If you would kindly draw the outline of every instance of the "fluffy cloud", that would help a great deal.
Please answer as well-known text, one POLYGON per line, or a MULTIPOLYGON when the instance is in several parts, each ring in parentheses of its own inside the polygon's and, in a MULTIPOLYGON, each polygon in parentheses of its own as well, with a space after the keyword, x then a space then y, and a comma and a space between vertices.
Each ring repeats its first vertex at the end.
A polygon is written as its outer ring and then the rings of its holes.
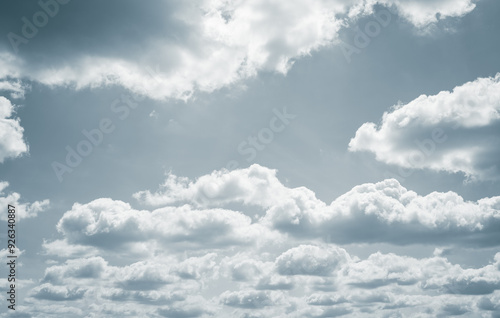
MULTIPOLYGON (((179 177, 169 173, 164 183, 160 185, 159 189, 154 193, 148 190, 136 192, 133 196, 135 199, 144 204, 154 206, 169 205, 183 203, 188 203, 197 206, 219 206, 235 202, 240 202, 246 204, 258 205, 264 207, 270 207, 276 202, 278 197, 282 199, 286 196, 290 194, 290 189, 286 189, 276 177, 276 171, 262 167, 258 165, 253 165, 246 169, 235 170, 230 172, 222 170, 213 172, 209 175, 202 176, 194 182, 184 177, 179 177)), ((314 197, 313 192, 306 193, 311 197, 314 197)))
POLYGON ((196 91, 210 92, 254 76, 261 71, 286 73, 296 59, 335 42, 340 28, 350 25, 357 17, 372 13, 374 5, 379 4, 389 7, 417 28, 425 28, 439 20, 451 17, 460 17, 475 9, 471 0, 400 1, 396 0, 371 1, 353 0, 276 1, 271 4, 262 0, 254 1, 200 0, 188 5, 159 3, 157 7, 128 2, 119 2, 124 16, 129 16, 130 30, 117 25, 110 17, 112 6, 98 4, 90 11, 72 4, 60 6, 60 15, 78 15, 79 19, 72 19, 73 26, 60 31, 56 40, 44 35, 45 29, 39 32, 50 48, 47 52, 37 46, 37 54, 47 58, 33 60, 30 46, 35 46, 36 38, 21 44, 12 45, 17 56, 2 51, 10 61, 6 73, 10 76, 24 77, 49 85, 69 85, 79 88, 106 85, 120 85, 136 93, 141 93, 156 99, 172 98, 187 99, 196 91), (148 20, 140 29, 145 33, 141 37, 127 31, 134 30, 136 21, 148 20), (93 28, 79 29, 79 21, 85 22, 92 13, 93 28), (51 50, 56 49, 65 43, 64 50, 58 50, 58 60, 51 59, 51 50), (90 39, 100 45, 98 50, 92 45, 83 46, 79 43, 90 39), (79 35, 74 35, 73 28, 78 29, 79 35), (93 15, 96 10, 102 13, 97 16, 93 15))
POLYGON ((45 271, 45 275, 42 281, 43 282, 55 284, 61 284, 69 278, 84 279, 82 278, 95 279, 100 278, 108 264, 105 260, 99 257, 93 257, 85 259, 69 260, 62 266, 52 266, 45 271))
POLYGON ((366 246, 376 242, 448 245, 457 242, 475 247, 498 244, 499 198, 488 198, 469 203, 454 193, 433 193, 423 197, 404 188, 395 179, 357 186, 328 205, 315 198, 314 193, 306 188, 289 189, 277 179, 275 170, 254 165, 249 168, 232 171, 218 171, 193 181, 171 175, 167 177, 169 185, 154 193, 154 200, 144 194, 137 196, 145 202, 168 204, 152 211, 134 209, 128 203, 105 198, 74 206, 62 216, 57 225, 61 237, 43 244, 48 256, 54 257, 38 284, 29 291, 27 301, 32 306, 22 311, 29 313, 61 312, 68 303, 72 304, 70 317, 77 317, 91 310, 95 316, 238 317, 329 317, 348 315, 353 317, 392 316, 443 317, 454 314, 477 316, 489 313, 500 314, 500 308, 496 304, 500 296, 500 253, 492 256, 490 263, 472 268, 453 263, 437 250, 433 255, 416 257, 377 252, 361 258, 349 251, 350 245, 340 246, 339 243, 361 242, 366 246), (212 197, 200 204, 198 194, 211 184, 212 197), (245 213, 238 211, 240 205, 245 213))
POLYGON ((277 206, 270 209, 264 220, 273 226, 301 237, 322 236, 331 241, 340 243, 359 242, 386 242, 394 244, 409 244, 414 243, 435 244, 496 245, 500 218, 499 207, 500 197, 485 198, 474 202, 468 202, 454 192, 443 193, 435 192, 422 196, 404 188, 393 178, 374 184, 365 184, 357 186, 322 209, 313 209, 301 208, 300 201, 292 205, 277 206))
POLYGON ((231 292, 227 291, 223 293, 220 297, 223 304, 227 306, 244 308, 253 309, 262 308, 268 306, 276 305, 278 300, 273 298, 273 293, 269 292, 259 291, 251 291, 239 291, 231 292))
POLYGON ((47 284, 43 284, 33 289, 32 295, 34 298, 41 299, 56 301, 62 301, 75 300, 82 299, 86 291, 85 289, 74 288, 70 288, 61 286, 55 286, 47 284))
MULTIPOLYGON (((260 224, 252 223, 251 218, 240 212, 221 209, 196 210, 187 205, 179 207, 165 207, 153 211, 137 210, 132 209, 129 204, 109 199, 99 199, 86 204, 75 204, 72 209, 64 214, 57 226, 58 231, 64 235, 64 240, 60 240, 46 243, 52 252, 59 254, 58 250, 52 247, 78 246, 73 252, 92 253, 84 247, 95 247, 115 253, 122 251, 127 251, 140 254, 149 249, 148 253, 156 253, 158 248, 164 249, 166 243, 172 248, 184 250, 191 249, 228 248, 232 246, 256 246, 280 238, 276 231, 271 230, 260 224)), ((196 275, 188 269, 179 269, 188 275, 196 275)))
POLYGON ((19 118, 10 118, 14 112, 14 105, 6 98, 0 95, 0 163, 3 163, 5 159, 18 157, 29 150, 23 138, 24 129, 21 127, 19 118))
POLYGON ((122 314, 130 316, 156 313, 170 317, 196 317, 212 311, 213 304, 208 303, 202 296, 192 296, 201 292, 207 282, 217 278, 218 266, 213 260, 218 255, 214 254, 209 254, 199 257, 178 258, 172 256, 151 258, 147 261, 137 261, 125 266, 117 266, 109 264, 102 256, 70 259, 62 264, 54 265, 47 268, 40 284, 30 291, 28 301, 34 304, 35 312, 44 312, 39 309, 55 302, 71 301, 78 308, 85 312, 90 309, 81 306, 87 302, 94 303, 96 313, 115 315, 122 314), (109 308, 117 302, 124 306, 109 313, 109 308), (144 305, 148 310, 132 310, 137 303, 144 305))
MULTIPOLYGON (((496 255, 490 264, 479 268, 464 268, 440 256, 417 258, 392 254, 374 253, 363 259, 352 256, 343 248, 330 244, 311 244, 294 246, 281 252, 266 247, 264 254, 246 249, 246 259, 270 274, 281 278, 294 277, 297 283, 286 288, 264 290, 255 285, 228 278, 227 268, 215 264, 222 262, 240 264, 244 260, 240 252, 228 249, 202 256, 186 256, 186 252, 167 256, 152 257, 147 261, 139 261, 126 265, 112 265, 101 256, 68 260, 62 264, 48 267, 39 285, 32 289, 27 300, 32 306, 33 311, 52 306, 59 311, 70 299, 75 311, 88 312, 89 308, 97 315, 152 316, 156 314, 168 317, 204 317, 214 315, 221 317, 268 317, 329 317, 350 314, 354 317, 368 317, 374 314, 392 316, 413 314, 422 317, 432 317, 461 312, 468 313, 472 316, 500 310, 495 304, 500 296, 500 253, 496 255), (192 268, 200 275, 184 275, 178 268, 192 268), (323 283, 329 281, 334 287, 326 290, 323 283), (313 255, 313 259, 307 259, 306 255, 313 255), (90 303, 92 308, 84 307, 90 303)), ((253 280, 263 276, 257 271, 253 280)))
POLYGON ((468 178, 474 180, 496 180, 500 179, 499 156, 500 144, 498 138, 498 132, 500 128, 500 73, 494 77, 477 79, 454 88, 452 92, 444 91, 432 96, 422 95, 406 105, 395 106, 391 112, 384 113, 381 124, 365 123, 359 128, 349 144, 349 151, 369 151, 375 154, 377 160, 389 164, 394 164, 406 169, 429 169, 454 173, 461 172, 468 178))
MULTIPOLYGON (((21 194, 14 192, 7 194, 3 191, 8 187, 9 183, 4 181, 0 181, 0 205, 6 207, 9 205, 14 205, 16 212, 16 220, 27 218, 36 217, 38 213, 43 211, 47 209, 49 205, 49 201, 48 199, 41 201, 36 201, 32 203, 22 203, 20 200, 21 194)), ((7 208, 0 210, 0 220, 7 221, 7 208)))
POLYGON ((150 205, 171 204, 190 204, 194 206, 221 206, 238 203, 250 207, 248 215, 258 214, 261 224, 300 238, 315 237, 338 243, 367 242, 387 242, 398 244, 422 243, 427 244, 459 244, 489 246, 498 244, 498 229, 500 225, 500 197, 483 198, 475 202, 467 201, 454 192, 441 193, 436 191, 423 197, 405 188, 394 179, 388 179, 374 184, 370 183, 357 186, 335 200, 329 205, 316 198, 315 193, 304 187, 290 189, 283 185, 276 176, 276 171, 257 165, 253 165, 249 168, 232 171, 216 171, 209 175, 205 175, 194 181, 170 175, 157 192, 141 191, 134 195, 141 203, 150 205))
POLYGON ((316 246, 305 245, 301 245, 289 250, 278 257, 276 261, 276 266, 279 274, 284 275, 303 275, 328 276, 342 263, 347 261, 350 258, 345 250, 333 247, 326 249, 322 249, 316 246))

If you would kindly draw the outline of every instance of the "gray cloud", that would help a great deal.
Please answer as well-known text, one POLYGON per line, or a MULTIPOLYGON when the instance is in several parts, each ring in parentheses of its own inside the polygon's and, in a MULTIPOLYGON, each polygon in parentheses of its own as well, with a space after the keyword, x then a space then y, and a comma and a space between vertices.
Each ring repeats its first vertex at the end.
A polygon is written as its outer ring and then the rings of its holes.
POLYGON ((34 298, 41 299, 56 301, 78 300, 83 298, 86 291, 85 289, 81 289, 76 287, 72 288, 44 284, 34 289, 32 294, 34 298))
POLYGON ((221 294, 221 302, 225 305, 233 307, 248 308, 254 309, 255 308, 263 308, 263 307, 275 305, 276 300, 274 300, 269 292, 259 291, 237 291, 231 292, 227 291, 221 294))
POLYGON ((165 308, 161 308, 157 310, 159 315, 164 317, 181 318, 190 318, 203 316, 206 312, 203 308, 199 307, 187 308, 176 308, 169 307, 165 308))
POLYGON ((418 313, 421 317, 459 313, 464 310, 476 314, 482 311, 498 311, 494 303, 500 295, 500 252, 496 255, 491 264, 475 269, 461 267, 440 256, 417 258, 393 254, 374 253, 363 259, 351 256, 347 251, 334 244, 295 245, 281 252, 266 248, 260 251, 247 248, 245 256, 236 250, 226 249, 218 254, 214 253, 182 259, 180 255, 158 256, 147 261, 139 260, 132 264, 120 266, 109 265, 103 256, 70 260, 61 265, 48 267, 44 280, 31 291, 31 300, 37 306, 39 301, 51 301, 72 300, 77 308, 89 301, 100 304, 94 308, 94 312, 104 314, 119 301, 122 306, 113 310, 113 315, 129 313, 135 304, 139 303, 147 306, 134 310, 134 315, 146 315, 154 313, 165 316, 193 317, 215 315, 223 317, 233 316, 238 313, 243 317, 247 310, 258 316, 325 317, 349 314, 358 317, 377 312, 389 315, 418 313), (232 275, 228 268, 240 268, 244 264, 253 264, 259 270, 252 270, 254 277, 249 277, 244 281, 226 279, 232 275), (204 290, 213 290, 212 298, 203 298, 204 290), (57 272, 62 273, 57 279, 53 277, 57 272), (286 278, 290 275, 294 277, 293 281, 286 278), (221 255, 225 260, 220 263, 221 255))
MULTIPOLYGON (((265 2, 240 3, 200 0, 190 4, 161 2, 152 7, 131 1, 113 1, 105 4, 97 1, 84 3, 72 2, 64 4, 52 0, 50 18, 43 6, 31 4, 21 7, 11 3, 11 11, 18 15, 18 20, 10 14, 5 19, 6 27, 10 29, 2 54, 11 61, 0 75, 31 79, 50 86, 97 87, 107 85, 119 85, 137 93, 143 93, 154 99, 176 98, 187 99, 196 91, 209 92, 238 83, 243 79, 251 78, 261 71, 287 73, 295 60, 323 47, 330 46, 337 38, 339 29, 358 17, 366 15, 373 11, 374 2, 358 1, 296 1, 291 4, 285 1, 278 1, 271 6, 265 2), (42 23, 32 20, 36 15, 48 18, 42 23), (120 19, 114 19, 116 6, 120 8, 120 19)), ((472 11, 475 6, 470 0, 462 0, 451 3, 447 0, 402 2, 393 0, 387 0, 378 2, 391 8, 417 28, 421 29, 450 17, 461 17, 472 11)))
MULTIPOLYGON (((70 119, 76 108, 57 108, 77 95, 75 107, 107 99, 113 92, 125 89, 153 98, 143 106, 167 106, 139 112, 144 118, 123 123, 122 133, 115 134, 62 191, 50 186, 37 190, 37 182, 20 192, 29 197, 34 192, 55 193, 56 208, 42 223, 21 219, 33 245, 44 237, 40 254, 30 246, 20 259, 20 273, 29 273, 32 279, 19 281, 18 316, 39 317, 321 317, 445 317, 458 314, 464 317, 500 317, 500 252, 493 256, 500 241, 500 197, 476 198, 486 185, 472 191, 456 186, 454 192, 432 192, 422 183, 403 185, 393 179, 359 185, 346 192, 344 184, 355 185, 357 180, 376 180, 379 174, 368 166, 353 172, 360 159, 344 155, 329 143, 333 138, 345 146, 346 132, 378 113, 351 107, 357 101, 367 101, 376 109, 395 97, 384 89, 408 99, 424 85, 416 81, 432 78, 426 89, 448 84, 458 78, 485 76, 480 67, 457 69, 457 64, 474 61, 487 48, 475 48, 459 54, 467 55, 444 67, 455 67, 451 77, 427 73, 440 62, 430 60, 458 45, 479 43, 473 38, 486 24, 470 33, 453 30, 454 20, 469 14, 478 2, 473 0, 332 0, 253 2, 198 0, 192 3, 160 1, 151 6, 128 0, 88 1, 38 0, 21 4, 13 1, 0 15, 1 29, 23 35, 22 24, 44 11, 44 4, 56 5, 58 11, 15 51, 6 36, 0 46, 0 92, 14 101, 32 86, 28 102, 42 105, 59 100, 48 108, 25 107, 20 114, 22 122, 12 117, 17 106, 8 100, 4 119, 17 122, 24 139, 23 125, 32 143, 43 141, 43 152, 12 167, 9 159, 7 177, 15 187, 31 176, 46 155, 71 136, 71 131, 42 134, 47 118, 58 127, 86 126, 101 112, 70 119), (297 124, 283 139, 260 153, 258 162, 277 163, 284 178, 278 180, 278 171, 258 165, 232 171, 220 170, 192 179, 169 173, 158 189, 138 191, 130 205, 126 197, 158 177, 151 165, 147 148, 166 145, 166 151, 155 152, 155 165, 166 164, 189 175, 216 166, 231 149, 205 142, 245 123, 249 131, 260 113, 275 103, 305 103, 309 108, 297 107, 297 124), (338 36, 377 21, 374 11, 391 12, 391 23, 355 63, 346 68, 338 52, 323 49, 338 44, 338 36), (250 93, 225 89, 205 100, 205 93, 241 85, 263 73, 289 74, 284 87, 271 77, 249 82, 250 93), (92 170, 109 181, 89 188, 77 180, 92 170), (131 173, 131 159, 140 167, 138 183, 118 182, 131 173), (303 100, 294 94, 278 100, 290 89, 311 93, 303 100), (110 171, 101 162, 103 157, 118 161, 110 171), (176 108, 177 102, 168 99, 191 99, 187 107, 176 108), (350 108, 349 118, 337 117, 342 106, 350 108), (320 199, 340 192, 344 193, 331 202, 320 199), (42 258, 38 269, 23 267, 42 258), (331 92, 315 94, 332 83, 331 92), (394 57, 397 62, 406 62, 403 67, 388 62, 394 57), (289 172, 304 162, 311 163, 304 168, 289 172), (383 47, 396 38, 399 46, 383 47), (292 71, 294 61, 307 57, 292 71), (200 111, 206 105, 216 105, 215 109, 200 111), (50 224, 57 217, 57 233, 50 224), (414 55, 401 54, 419 47, 414 55), (372 83, 381 70, 380 83, 372 83), (339 76, 348 70, 356 76, 339 76), (213 131, 209 125, 224 123, 213 131), (314 167, 319 159, 324 169, 314 167)), ((434 96, 422 96, 385 114, 380 125, 353 143, 398 164, 404 173, 412 168, 463 173, 470 180, 496 180, 498 77, 479 79, 434 96), (405 166, 399 160, 416 149, 425 156, 424 162, 405 166), (390 127, 388 136, 383 135, 383 127, 390 127)), ((48 208, 48 200, 24 204, 19 194, 7 191, 8 182, 0 182, 0 204, 16 204, 21 218, 33 217, 48 208)), ((466 18, 458 27, 466 28, 477 23, 491 6, 483 6, 479 14, 466 18)), ((11 288, 2 279, 0 292, 11 288)), ((499 44, 490 40, 489 52, 499 44)), ((21 157, 13 152, 4 158, 21 157)))
POLYGON ((61 266, 53 266, 47 269, 46 269, 44 277, 41 282, 47 282, 55 284, 60 284, 67 278, 84 279, 82 278, 92 279, 96 279, 100 278, 104 271, 107 265, 107 263, 103 258, 99 257, 92 257, 94 258, 71 260, 67 260, 65 264, 61 266))

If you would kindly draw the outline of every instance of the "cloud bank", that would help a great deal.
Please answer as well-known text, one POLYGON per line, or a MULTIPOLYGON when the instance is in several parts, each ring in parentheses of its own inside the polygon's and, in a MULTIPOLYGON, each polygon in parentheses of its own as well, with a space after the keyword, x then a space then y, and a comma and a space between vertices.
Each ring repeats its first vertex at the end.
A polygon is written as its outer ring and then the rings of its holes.
POLYGON ((465 200, 454 192, 441 193, 436 191, 423 197, 405 188, 395 179, 388 179, 374 184, 370 183, 359 185, 336 199, 328 205, 317 198, 312 190, 302 187, 292 189, 283 185, 276 176, 276 171, 255 164, 248 168, 231 171, 217 171, 193 181, 170 174, 157 192, 141 191, 133 195, 141 203, 154 206, 161 205, 189 204, 196 207, 222 206, 232 204, 242 204, 253 208, 261 224, 300 238, 323 238, 341 244, 357 242, 395 242, 399 244, 425 243, 432 244, 442 243, 496 245, 498 241, 498 230, 500 226, 500 197, 484 198, 475 202, 465 200))
POLYGON ((376 252, 361 258, 350 252, 348 243, 376 244, 383 241, 392 245, 416 244, 446 247, 465 244, 476 249, 499 244, 500 197, 485 198, 475 202, 465 201, 455 193, 432 193, 423 197, 404 188, 394 179, 357 186, 328 205, 317 199, 312 191, 302 187, 289 189, 279 181, 274 170, 257 165, 248 168, 231 171, 217 171, 193 181, 170 174, 157 192, 142 191, 134 196, 143 204, 157 206, 150 210, 139 210, 122 201, 102 198, 84 204, 76 203, 56 224, 60 237, 43 243, 45 255, 52 259, 42 278, 28 293, 27 303, 19 310, 38 316, 62 312, 67 317, 95 316, 196 317, 327 317, 337 316, 369 317, 375 314, 390 317, 442 317, 459 314, 469 317, 500 314, 500 307, 496 306, 500 296, 500 253, 493 255, 488 264, 472 269, 450 262, 437 248, 433 255, 418 257, 376 252))
MULTIPOLYGON (((130 27, 126 28, 109 17, 113 16, 114 5, 94 2, 95 8, 91 11, 77 3, 59 4, 52 2, 58 8, 57 13, 47 24, 57 24, 59 20, 78 14, 65 29, 60 29, 55 37, 47 37, 50 31, 41 27, 31 34, 23 34, 23 25, 13 29, 11 33, 27 41, 14 41, 0 53, 8 62, 0 78, 7 76, 30 79, 50 86, 95 87, 106 85, 118 85, 137 93, 144 94, 154 99, 187 99, 196 92, 209 92, 239 83, 243 80, 253 77, 259 72, 276 72, 286 74, 296 60, 318 49, 330 46, 337 41, 338 31, 355 23, 356 19, 373 13, 375 5, 385 6, 418 29, 423 29, 444 19, 461 17, 472 11, 476 5, 470 0, 401 1, 397 0, 369 1, 352 0, 276 1, 271 5, 263 1, 251 1, 201 0, 191 4, 163 2, 154 7, 128 1, 116 3, 130 27), (139 35, 136 26, 140 21, 143 33, 139 35), (32 50, 36 50, 37 55, 45 59, 34 59, 32 50), (52 58, 53 50, 57 50, 57 59, 52 58), (46 48, 40 47, 41 40, 47 43, 46 48), (92 27, 88 27, 87 19, 92 19, 92 27), (96 17, 95 11, 101 12, 96 17)), ((43 13, 42 7, 36 9, 43 13)))

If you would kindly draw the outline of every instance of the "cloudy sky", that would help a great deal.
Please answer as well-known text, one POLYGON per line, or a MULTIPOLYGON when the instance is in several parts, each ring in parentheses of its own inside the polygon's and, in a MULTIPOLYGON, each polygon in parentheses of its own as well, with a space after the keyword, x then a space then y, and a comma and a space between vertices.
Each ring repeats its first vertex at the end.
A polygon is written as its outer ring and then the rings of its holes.
MULTIPOLYGON (((0 223, 0 257, 7 262, 7 205, 16 205, 17 223, 16 311, 10 310, 3 296, 0 317, 448 317, 500 317, 500 37, 500 2, 493 0, 283 0, 106 1, 44 0, 3 2, 0 12, 0 223)), ((4 296, 8 290, 8 266, 0 267, 0 290, 4 296)))

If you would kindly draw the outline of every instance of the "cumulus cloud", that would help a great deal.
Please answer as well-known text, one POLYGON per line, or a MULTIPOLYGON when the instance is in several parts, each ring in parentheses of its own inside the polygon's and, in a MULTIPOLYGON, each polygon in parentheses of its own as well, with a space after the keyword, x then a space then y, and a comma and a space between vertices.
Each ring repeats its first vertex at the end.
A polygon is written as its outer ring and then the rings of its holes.
MULTIPOLYGON (((36 201, 32 203, 23 203, 20 199, 21 197, 19 193, 13 192, 7 194, 5 190, 9 185, 9 183, 4 181, 0 181, 0 204, 5 207, 12 204, 15 208, 16 221, 25 218, 29 218, 36 217, 39 212, 45 211, 48 207, 50 203, 48 199, 41 201, 36 201)), ((8 219, 7 208, 0 210, 0 220, 7 221, 8 219)))
POLYGON ((85 278, 92 279, 97 279, 101 277, 108 264, 105 260, 100 257, 92 257, 84 259, 69 260, 62 266, 56 265, 46 269, 44 277, 41 281, 59 285, 64 283, 69 278, 74 278, 81 279, 85 278))
POLYGON ((454 192, 441 193, 435 192, 422 196, 404 188, 393 178, 374 184, 369 183, 357 186, 322 209, 301 209, 299 204, 272 207, 266 215, 265 221, 280 229, 301 237, 322 235, 328 240, 341 243, 358 242, 387 242, 393 244, 409 244, 413 243, 434 244, 449 244, 481 245, 485 246, 497 244, 497 230, 499 226, 499 213, 498 204, 500 197, 485 198, 474 202, 468 202, 454 192))
POLYGON ((432 96, 422 95, 405 105, 397 105, 389 112, 384 113, 380 126, 373 123, 365 123, 359 128, 349 144, 349 151, 368 151, 374 153, 377 160, 389 164, 397 165, 406 169, 429 169, 454 173, 462 173, 470 180, 496 180, 500 179, 499 154, 500 145, 498 135, 500 128, 500 73, 494 77, 480 78, 456 87, 451 91, 444 91, 432 96))
MULTIPOLYGON (((168 174, 164 183, 160 185, 158 190, 155 193, 148 190, 136 192, 133 196, 135 199, 144 204, 152 206, 172 205, 182 203, 188 203, 197 206, 219 206, 235 202, 258 205, 264 207, 269 207, 275 202, 277 197, 283 198, 289 191, 279 181, 276 177, 276 171, 262 167, 258 165, 253 165, 246 169, 240 169, 229 172, 224 170, 215 171, 208 175, 201 176, 194 182, 184 177, 179 177, 171 173, 168 174)), ((309 192, 310 197, 315 195, 311 192, 309 192)))
MULTIPOLYGON (((68 259, 62 264, 53 265, 48 267, 39 285, 31 290, 30 297, 45 301, 37 304, 46 304, 50 301, 76 300, 84 298, 84 301, 94 300, 101 300, 108 304, 119 302, 126 307, 134 303, 139 303, 152 306, 148 312, 152 312, 158 306, 167 306, 162 308, 163 312, 170 310, 178 311, 180 308, 187 309, 193 301, 188 292, 200 292, 204 284, 217 277, 218 267, 214 261, 207 261, 217 256, 213 253, 199 257, 167 256, 150 258, 146 261, 136 261, 124 266, 111 265, 104 257, 108 256, 103 254, 98 256, 68 259), (187 307, 179 307, 182 303, 187 307), (186 275, 187 270, 191 275, 186 275)), ((98 310, 108 310, 100 306, 98 310)), ((197 302, 197 309, 201 303, 197 302)))
POLYGON ((6 98, 0 95, 0 163, 3 163, 5 159, 18 157, 23 154, 28 152, 28 147, 24 140, 23 135, 24 129, 21 127, 19 118, 12 118, 14 111, 14 105, 6 98))
POLYGON ((347 261, 350 258, 345 250, 333 247, 326 249, 322 249, 316 246, 305 245, 301 245, 289 250, 278 257, 276 261, 276 266, 279 274, 284 275, 302 275, 325 276, 329 275, 342 263, 347 261))
POLYGON ((361 258, 349 251, 350 246, 338 244, 358 242, 367 245, 371 243, 450 245, 457 242, 479 248, 498 244, 499 198, 487 198, 474 202, 465 201, 455 193, 432 193, 424 197, 404 188, 394 179, 357 186, 328 205, 317 199, 312 191, 305 188, 287 188, 276 178, 276 171, 255 164, 246 169, 213 172, 194 181, 170 175, 169 187, 155 191, 155 200, 151 201, 141 194, 142 202, 165 205, 151 211, 134 209, 126 202, 103 198, 84 204, 77 203, 63 215, 57 225, 60 237, 44 244, 47 255, 58 257, 50 263, 40 281, 28 294, 27 300, 33 306, 25 312, 45 312, 52 306, 57 313, 69 301, 75 313, 93 312, 96 316, 237 317, 333 317, 338 316, 369 317, 374 315, 435 317, 459 314, 474 316, 500 312, 500 308, 495 305, 500 296, 500 252, 490 259, 490 263, 472 268, 451 262, 438 250, 431 255, 418 257, 376 252, 361 258), (199 191, 213 183, 212 201, 199 202, 199 191), (246 216, 255 212, 250 206, 262 211, 257 217, 246 216))
POLYGON ((82 299, 86 291, 85 289, 62 287, 64 286, 55 286, 47 284, 43 284, 33 289, 32 294, 34 298, 50 300, 55 301, 64 301, 82 299))
POLYGON ((213 316, 214 310, 212 309, 213 305, 206 302, 203 298, 197 297, 193 297, 190 302, 180 304, 161 308, 158 309, 157 312, 161 317, 176 318, 183 318, 206 317, 213 316))
POLYGON ((71 3, 60 8, 61 14, 70 15, 79 14, 80 19, 72 19, 74 26, 58 33, 57 41, 47 37, 47 51, 37 46, 37 55, 44 55, 46 59, 33 59, 30 47, 36 39, 11 45, 17 55, 2 52, 10 61, 7 74, 30 79, 47 85, 70 86, 77 88, 111 85, 120 85, 136 93, 141 93, 155 99, 175 98, 188 99, 195 91, 210 92, 254 76, 261 71, 287 73, 295 60, 336 41, 340 28, 350 25, 351 20, 372 13, 374 5, 379 4, 389 7, 417 28, 424 28, 448 17, 460 17, 472 11, 475 7, 471 0, 401 1, 397 0, 369 1, 324 0, 304 1, 276 1, 271 4, 264 1, 251 1, 200 0, 188 5, 183 3, 176 4, 160 3, 155 7, 129 2, 120 2, 121 11, 131 26, 130 30, 118 25, 112 18, 112 6, 99 4, 92 12, 71 3), (82 30, 77 23, 84 22, 96 10, 100 11, 102 15, 92 15, 93 27, 82 30), (135 23, 146 20, 141 29, 145 32, 141 37, 126 31, 134 30, 135 23), (51 51, 64 44, 64 50, 58 50, 58 60, 51 58, 51 51), (90 39, 99 45, 98 49, 92 45, 83 45, 90 39), (78 29, 78 35, 72 32, 73 28, 78 29))
POLYGON ((291 276, 297 283, 286 288, 262 290, 259 286, 232 279, 224 266, 216 266, 221 262, 241 264, 244 259, 241 252, 227 249, 202 256, 189 256, 192 252, 153 257, 146 261, 139 261, 126 265, 112 265, 104 259, 106 253, 96 257, 71 259, 62 264, 48 267, 39 285, 32 289, 27 300, 33 304, 34 310, 46 306, 64 306, 69 299, 76 310, 87 312, 86 304, 91 303, 92 313, 104 315, 146 316, 157 314, 168 317, 204 317, 214 315, 221 317, 269 317, 327 317, 351 314, 355 317, 367 317, 375 313, 389 316, 414 314, 423 317, 434 317, 464 310, 474 315, 500 311, 495 304, 500 296, 500 253, 496 255, 490 264, 479 268, 464 268, 440 256, 417 258, 392 254, 374 253, 363 259, 350 255, 344 248, 331 244, 292 245, 279 252, 268 247, 260 252, 245 249, 247 260, 264 270, 249 279, 254 281, 269 274, 285 279, 291 276), (184 275, 178 268, 197 268, 198 275, 184 275), (326 289, 319 283, 330 281, 334 288, 326 289), (306 255, 313 255, 313 259, 306 259, 306 255))
POLYGON ((207 255, 200 257, 190 257, 182 259, 170 256, 166 257, 152 258, 147 261, 139 261, 123 266, 111 265, 103 256, 69 259, 65 263, 48 267, 39 285, 32 289, 29 294, 31 301, 36 305, 35 309, 54 302, 65 301, 70 301, 85 313, 90 309, 80 306, 88 302, 93 303, 97 310, 91 312, 112 315, 123 314, 127 316, 140 316, 146 313, 151 314, 156 313, 170 317, 198 317, 211 312, 214 305, 209 303, 202 297, 198 295, 203 289, 205 284, 211 280, 218 277, 213 275, 219 270, 214 261, 206 263, 208 259, 216 257, 216 255, 207 255), (147 310, 130 310, 138 303, 142 304, 147 310), (114 309, 111 313, 108 309, 116 303, 121 303, 123 307, 114 309), (179 269, 188 269, 191 273, 190 277, 179 269), (104 306, 98 305, 104 303, 104 306))
POLYGON ((273 305, 276 305, 277 299, 273 299, 272 296, 273 294, 271 292, 257 291, 252 290, 248 291, 237 291, 231 292, 227 291, 223 293, 220 297, 223 304, 227 306, 236 307, 247 308, 251 309, 260 308, 273 305))
POLYGON ((342 243, 365 242, 386 242, 394 244, 410 244, 414 243, 435 244, 459 244, 489 246, 498 244, 498 230, 500 226, 500 197, 483 198, 475 202, 465 200, 454 192, 435 192, 422 196, 405 188, 395 179, 388 179, 374 184, 370 183, 357 186, 328 205, 316 197, 313 191, 303 187, 291 189, 283 185, 276 176, 276 171, 255 164, 248 168, 231 171, 220 170, 201 177, 193 181, 170 174, 157 192, 142 191, 133 195, 141 203, 154 206, 164 204, 190 204, 194 206, 223 206, 237 203, 256 208, 249 210, 248 214, 258 214, 260 224, 270 227, 300 238, 319 237, 332 242, 342 243))
MULTIPOLYGON (((70 247, 70 254, 79 252, 83 253, 91 252, 84 247, 96 247, 116 254, 123 250, 138 254, 148 249, 150 254, 156 252, 156 247, 164 248, 166 244, 172 243, 171 247, 183 250, 188 249, 211 249, 227 248, 233 246, 253 246, 280 239, 276 231, 271 230, 260 224, 252 222, 251 218, 238 211, 219 209, 212 209, 196 210, 187 205, 179 207, 166 207, 150 211, 133 209, 125 202, 108 199, 99 199, 86 204, 75 204, 71 210, 65 213, 57 225, 58 231, 64 235, 64 240, 51 241, 45 244, 53 253, 67 255, 66 251, 59 252, 55 247, 70 247), (78 246, 74 250, 70 246, 78 246)), ((187 275, 195 275, 195 273, 189 273, 189 269, 179 269, 187 275)))

